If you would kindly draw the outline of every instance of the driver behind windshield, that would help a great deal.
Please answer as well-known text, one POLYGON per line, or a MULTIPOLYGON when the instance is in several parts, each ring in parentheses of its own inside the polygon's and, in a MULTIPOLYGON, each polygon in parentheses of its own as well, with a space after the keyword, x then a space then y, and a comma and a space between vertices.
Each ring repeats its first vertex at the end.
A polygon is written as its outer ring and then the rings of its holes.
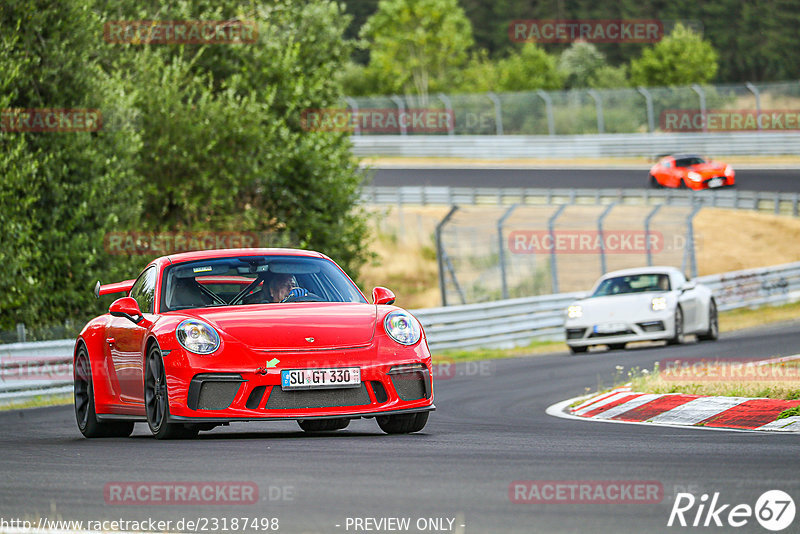
POLYGON ((293 297, 301 297, 307 295, 308 291, 303 288, 297 286, 296 280, 292 274, 279 273, 271 277, 264 285, 266 292, 267 299, 264 301, 275 303, 283 302, 293 297))

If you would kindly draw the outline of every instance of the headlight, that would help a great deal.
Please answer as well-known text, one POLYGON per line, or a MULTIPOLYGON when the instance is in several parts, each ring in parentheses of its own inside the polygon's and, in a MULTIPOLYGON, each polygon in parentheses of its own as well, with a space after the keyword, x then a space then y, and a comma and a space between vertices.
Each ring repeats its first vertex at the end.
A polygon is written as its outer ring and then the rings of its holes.
POLYGON ((667 301, 666 297, 654 297, 651 302, 651 307, 653 311, 661 311, 667 309, 667 301))
POLYGON ((412 345, 418 342, 421 336, 421 329, 417 320, 408 313, 403 311, 393 311, 387 315, 384 321, 384 326, 385 330, 390 337, 397 342, 403 345, 412 345))
POLYGON ((727 164, 724 170, 724 174, 727 178, 728 177, 734 174, 734 172, 731 166, 727 164))
POLYGON ((201 321, 194 319, 187 319, 180 323, 176 330, 176 337, 180 344, 189 351, 198 354, 210 354, 217 350, 220 344, 220 338, 216 331, 209 325, 201 321))
POLYGON ((688 178, 693 181, 696 182, 702 181, 702 176, 698 173, 694 171, 690 171, 687 175, 688 178))
POLYGON ((578 305, 572 305, 568 307, 567 312, 567 316, 570 318, 578 318, 582 317, 583 313, 582 310, 582 306, 578 305))

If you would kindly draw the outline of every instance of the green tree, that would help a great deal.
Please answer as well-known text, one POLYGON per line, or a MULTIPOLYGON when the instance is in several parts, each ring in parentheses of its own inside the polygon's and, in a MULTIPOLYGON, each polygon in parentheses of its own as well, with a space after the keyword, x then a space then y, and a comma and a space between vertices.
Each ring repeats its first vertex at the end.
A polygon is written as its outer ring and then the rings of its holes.
POLYGON ((471 24, 456 0, 381 0, 376 13, 368 19, 361 32, 362 37, 370 43, 370 59, 368 68, 376 72, 375 77, 383 81, 383 93, 415 93, 425 100, 430 92, 445 91, 457 85, 460 71, 469 61, 468 51, 473 44, 471 24))
POLYGON ((561 53, 558 60, 558 70, 564 79, 566 88, 610 88, 627 86, 626 71, 625 66, 615 67, 608 65, 605 55, 597 49, 594 44, 581 41, 577 41, 561 53))
POLYGON ((644 50, 640 58, 631 61, 630 72, 630 83, 635 86, 670 86, 687 85, 695 83, 707 83, 713 79, 718 69, 718 55, 710 43, 697 34, 678 23, 670 35, 652 47, 644 50))
POLYGON ((556 65, 556 59, 534 43, 526 43, 521 50, 498 62, 498 75, 497 90, 506 92, 517 91, 525 91, 539 89, 559 89, 564 85, 556 65))

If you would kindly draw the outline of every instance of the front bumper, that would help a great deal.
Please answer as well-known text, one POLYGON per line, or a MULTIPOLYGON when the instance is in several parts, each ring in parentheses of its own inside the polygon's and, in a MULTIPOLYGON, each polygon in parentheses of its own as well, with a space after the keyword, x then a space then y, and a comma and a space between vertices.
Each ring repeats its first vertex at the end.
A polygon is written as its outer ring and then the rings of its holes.
POLYGON ((164 356, 169 396, 170 419, 177 422, 216 422, 258 420, 283 420, 344 417, 371 417, 392 413, 404 413, 434 410, 430 355, 424 340, 413 347, 392 346, 379 340, 369 346, 332 350, 294 352, 278 351, 258 352, 242 347, 226 346, 224 353, 212 357, 195 355, 177 348, 164 356), (281 386, 281 370, 334 368, 359 367, 361 371, 361 383, 358 387, 299 390, 283 390, 281 386), (276 359, 280 362, 270 367, 265 363, 276 359))
POLYGON ((567 321, 565 325, 565 335, 567 345, 573 347, 583 347, 607 344, 619 344, 638 341, 654 341, 670 339, 674 337, 674 314, 661 314, 643 319, 620 321, 620 328, 607 332, 599 332, 597 327, 605 323, 596 323, 592 324, 576 320, 567 321))

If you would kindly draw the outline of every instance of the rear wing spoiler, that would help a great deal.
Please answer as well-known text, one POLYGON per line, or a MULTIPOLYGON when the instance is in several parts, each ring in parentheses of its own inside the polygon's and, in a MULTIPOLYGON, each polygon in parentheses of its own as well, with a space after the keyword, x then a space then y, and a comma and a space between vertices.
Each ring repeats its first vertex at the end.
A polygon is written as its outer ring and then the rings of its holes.
POLYGON ((97 299, 102 295, 118 293, 126 293, 130 291, 136 280, 133 279, 120 282, 102 285, 98 280, 94 289, 94 293, 97 299))

